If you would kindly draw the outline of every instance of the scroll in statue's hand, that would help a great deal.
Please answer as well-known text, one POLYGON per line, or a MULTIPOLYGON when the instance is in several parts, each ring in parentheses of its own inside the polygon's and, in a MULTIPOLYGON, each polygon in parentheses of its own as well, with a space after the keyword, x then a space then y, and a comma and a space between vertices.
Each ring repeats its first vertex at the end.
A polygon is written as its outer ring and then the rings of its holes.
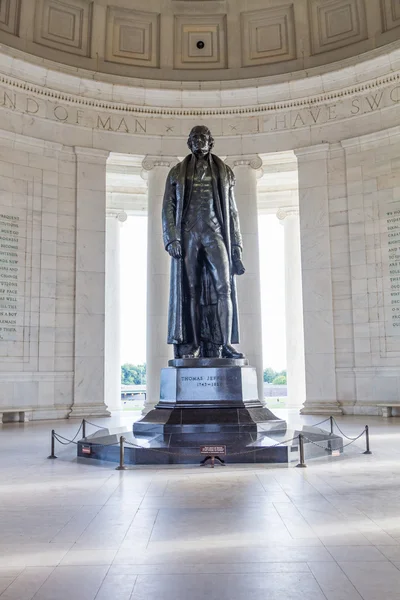
POLYGON ((167 246, 167 250, 171 257, 178 259, 182 257, 182 252, 181 245, 180 241, 173 241, 167 246))
POLYGON ((245 268, 242 261, 242 252, 240 247, 236 246, 234 246, 232 250, 232 262, 234 274, 239 275, 239 276, 245 273, 245 268))

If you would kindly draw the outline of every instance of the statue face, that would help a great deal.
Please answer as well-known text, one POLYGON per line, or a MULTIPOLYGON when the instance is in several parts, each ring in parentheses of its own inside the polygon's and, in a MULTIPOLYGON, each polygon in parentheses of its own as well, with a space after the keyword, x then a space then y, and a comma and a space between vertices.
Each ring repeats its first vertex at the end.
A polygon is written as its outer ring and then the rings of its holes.
POLYGON ((210 152, 211 148, 210 139, 210 135, 208 129, 201 126, 199 126, 192 129, 190 133, 190 147, 193 153, 198 156, 205 156, 210 152))

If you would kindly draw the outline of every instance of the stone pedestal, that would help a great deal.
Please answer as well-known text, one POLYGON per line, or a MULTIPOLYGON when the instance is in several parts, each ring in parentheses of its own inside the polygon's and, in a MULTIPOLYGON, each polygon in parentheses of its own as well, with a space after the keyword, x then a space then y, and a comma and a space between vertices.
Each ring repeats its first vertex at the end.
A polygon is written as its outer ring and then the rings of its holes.
POLYGON ((278 418, 258 400, 257 376, 256 369, 248 365, 247 359, 181 359, 169 361, 170 367, 161 370, 161 381, 160 400, 156 407, 142 419, 133 425, 134 436, 157 436, 161 434, 171 442, 171 435, 175 445, 185 447, 187 442, 200 444, 209 442, 212 433, 212 443, 234 443, 245 448, 249 441, 249 437, 240 438, 245 434, 253 436, 252 442, 261 434, 273 431, 286 431, 286 422, 278 418))

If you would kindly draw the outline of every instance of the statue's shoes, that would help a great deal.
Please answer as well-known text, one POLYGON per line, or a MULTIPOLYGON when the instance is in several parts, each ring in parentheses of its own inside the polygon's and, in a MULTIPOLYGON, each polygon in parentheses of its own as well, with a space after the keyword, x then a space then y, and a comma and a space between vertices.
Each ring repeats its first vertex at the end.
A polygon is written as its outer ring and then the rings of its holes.
POLYGON ((194 346, 190 347, 186 353, 182 355, 182 358, 186 359, 199 358, 200 356, 200 346, 198 346, 192 345, 194 346))
POLYGON ((236 350, 232 345, 228 344, 227 344, 223 346, 222 351, 222 357, 225 358, 241 359, 244 358, 244 354, 236 350))

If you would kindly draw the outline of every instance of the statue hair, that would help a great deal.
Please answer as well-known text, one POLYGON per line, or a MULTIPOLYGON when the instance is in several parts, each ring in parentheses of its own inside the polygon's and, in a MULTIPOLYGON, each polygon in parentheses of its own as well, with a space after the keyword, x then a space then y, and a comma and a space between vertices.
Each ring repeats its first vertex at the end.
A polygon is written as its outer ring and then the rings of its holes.
POLYGON ((189 134, 188 141, 187 139, 187 144, 190 150, 192 151, 191 143, 193 131, 201 127, 203 129, 205 134, 208 135, 209 139, 210 151, 213 149, 215 141, 208 127, 204 126, 196 126, 194 127, 193 127, 189 134))

